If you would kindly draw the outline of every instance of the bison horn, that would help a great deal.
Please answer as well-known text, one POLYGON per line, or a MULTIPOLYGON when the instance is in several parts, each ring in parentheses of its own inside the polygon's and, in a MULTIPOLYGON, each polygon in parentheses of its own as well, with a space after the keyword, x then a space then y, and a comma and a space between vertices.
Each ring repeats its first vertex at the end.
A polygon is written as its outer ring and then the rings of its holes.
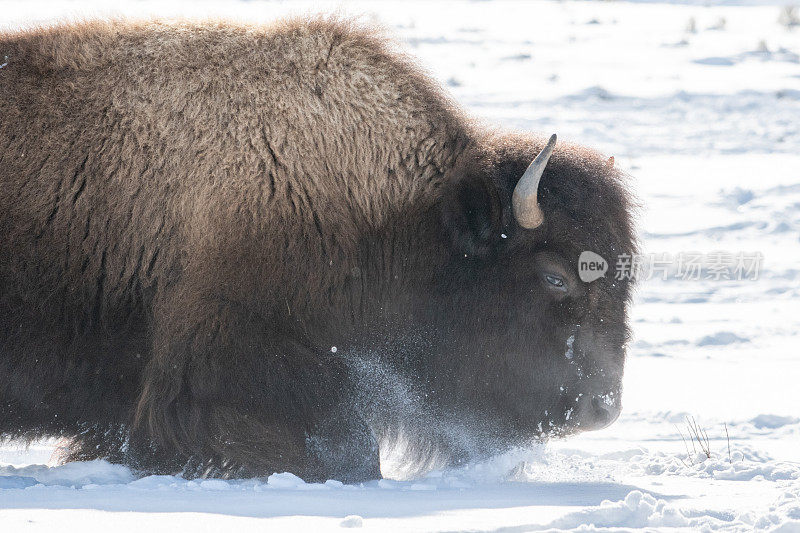
POLYGON ((538 202, 538 189, 540 180, 556 143, 557 136, 553 134, 544 148, 531 163, 517 184, 513 192, 512 199, 513 212, 520 226, 527 229, 532 229, 541 225, 545 219, 538 202))

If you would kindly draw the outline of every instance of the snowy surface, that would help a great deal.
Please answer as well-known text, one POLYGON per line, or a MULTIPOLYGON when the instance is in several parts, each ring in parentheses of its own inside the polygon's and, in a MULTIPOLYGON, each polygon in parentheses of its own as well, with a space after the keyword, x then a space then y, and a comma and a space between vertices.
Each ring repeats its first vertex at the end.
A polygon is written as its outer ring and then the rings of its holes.
POLYGON ((250 531, 358 528, 366 530, 499 530, 644 529, 800 531, 800 155, 800 26, 779 25, 780 6, 631 3, 550 3, 492 2, 327 4, 156 2, 103 3, 7 1, 0 8, 0 25, 8 27, 101 14, 217 15, 263 21, 282 14, 338 10, 385 23, 466 108, 479 116, 507 126, 551 133, 601 149, 636 178, 645 253, 761 252, 763 261, 758 281, 653 279, 640 286, 632 317, 635 334, 626 371, 623 416, 608 429, 410 481, 381 480, 360 486, 306 484, 286 472, 257 480, 187 480, 171 477, 134 478, 125 467, 98 462, 47 467, 55 443, 42 441, 26 449, 12 442, 0 447, 0 524, 3 531, 122 531, 227 530, 250 531), (684 442, 689 415, 708 433, 711 458, 684 442))

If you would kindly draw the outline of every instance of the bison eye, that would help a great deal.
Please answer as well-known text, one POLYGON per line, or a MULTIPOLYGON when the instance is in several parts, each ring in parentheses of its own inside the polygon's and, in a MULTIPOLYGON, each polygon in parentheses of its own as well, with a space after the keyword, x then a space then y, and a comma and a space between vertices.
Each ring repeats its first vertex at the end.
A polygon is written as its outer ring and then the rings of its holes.
POLYGON ((565 285, 564 280, 560 277, 555 275, 549 274, 545 274, 545 279, 549 285, 556 289, 561 290, 565 290, 565 285))

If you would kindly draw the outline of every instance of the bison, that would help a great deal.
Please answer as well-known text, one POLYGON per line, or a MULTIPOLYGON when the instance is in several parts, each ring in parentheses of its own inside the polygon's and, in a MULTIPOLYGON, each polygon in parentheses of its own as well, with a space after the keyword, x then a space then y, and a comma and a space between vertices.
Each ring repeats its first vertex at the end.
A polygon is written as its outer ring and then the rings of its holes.
POLYGON ((52 436, 69 439, 68 461, 101 458, 130 465, 136 472, 209 476, 257 476, 288 470, 306 479, 356 481, 380 477, 379 443, 402 434, 412 449, 452 463, 551 435, 600 428, 612 423, 619 413, 631 281, 607 275, 587 284, 578 278, 578 256, 587 249, 607 259, 636 252, 631 199, 624 175, 608 159, 589 149, 530 134, 498 130, 473 121, 379 30, 351 21, 324 17, 286 20, 267 25, 181 21, 92 21, 0 33, 0 202, 0 434, 5 438, 31 439, 52 436))

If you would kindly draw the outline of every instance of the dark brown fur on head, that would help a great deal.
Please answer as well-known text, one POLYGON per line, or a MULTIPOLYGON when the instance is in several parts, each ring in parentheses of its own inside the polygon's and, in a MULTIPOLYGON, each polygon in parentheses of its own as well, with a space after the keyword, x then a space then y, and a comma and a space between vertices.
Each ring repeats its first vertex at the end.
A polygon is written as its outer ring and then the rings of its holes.
POLYGON ((59 435, 73 438, 72 459, 107 457, 146 472, 183 472, 188 475, 260 475, 289 470, 307 479, 361 480, 380 476, 377 441, 402 427, 455 458, 472 452, 440 428, 467 426, 475 453, 485 453, 553 431, 569 432, 603 425, 602 412, 618 412, 630 286, 607 276, 587 285, 577 280, 577 255, 590 249, 612 263, 618 254, 634 252, 630 202, 620 175, 600 154, 559 142, 542 178, 539 195, 546 222, 531 231, 517 226, 509 201, 516 182, 545 143, 537 137, 493 132, 474 125, 423 73, 373 30, 337 20, 309 18, 256 27, 222 23, 94 22, 0 35, 0 56, 10 58, 0 73, 0 432, 9 439, 59 435))

